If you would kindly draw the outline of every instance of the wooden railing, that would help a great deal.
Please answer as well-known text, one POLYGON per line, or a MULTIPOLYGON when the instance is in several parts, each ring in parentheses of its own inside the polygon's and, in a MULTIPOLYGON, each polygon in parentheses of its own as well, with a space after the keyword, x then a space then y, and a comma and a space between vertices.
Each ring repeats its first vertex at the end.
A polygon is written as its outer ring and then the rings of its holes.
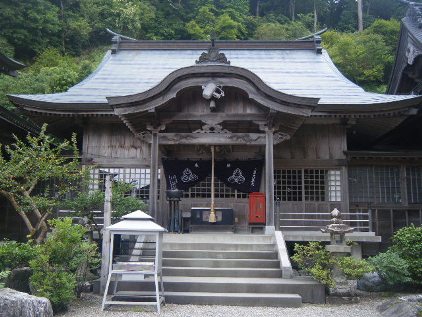
POLYGON ((403 227, 413 224, 417 226, 422 225, 422 205, 407 205, 409 206, 393 205, 387 206, 368 204, 351 204, 350 208, 350 212, 358 213, 369 210, 373 220, 373 231, 378 235, 388 238, 392 236, 394 232, 403 227))
MULTIPOLYGON (((329 224, 331 220, 330 212, 291 212, 288 210, 283 210, 282 205, 279 201, 275 201, 275 214, 276 226, 281 230, 295 230, 318 231, 323 227, 329 224)), ((342 213, 344 223, 348 224, 358 232, 373 232, 372 223, 372 214, 371 209, 360 209, 358 210, 351 210, 346 213, 342 213)))

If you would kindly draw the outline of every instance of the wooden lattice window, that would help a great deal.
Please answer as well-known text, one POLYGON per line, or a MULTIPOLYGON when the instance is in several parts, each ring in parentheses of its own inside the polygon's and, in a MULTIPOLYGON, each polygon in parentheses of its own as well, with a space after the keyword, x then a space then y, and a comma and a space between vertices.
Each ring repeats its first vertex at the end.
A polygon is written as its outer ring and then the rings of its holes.
POLYGON ((274 173, 275 182, 274 183, 274 188, 276 200, 289 201, 302 201, 303 197, 303 174, 301 169, 285 169, 281 170, 275 170, 274 173))
POLYGON ((406 170, 407 195, 409 204, 418 204, 422 203, 422 167, 407 167, 406 170))
POLYGON ((282 201, 341 201, 341 171, 334 169, 278 169, 274 171, 274 185, 275 199, 282 201))
POLYGON ((91 177, 90 190, 99 190, 104 191, 105 177, 110 174, 113 181, 120 181, 132 184, 133 186, 132 192, 127 194, 133 196, 146 201, 149 199, 150 172, 150 168, 95 168, 90 171, 91 177))
MULTIPOLYGON (((183 193, 185 198, 211 198, 211 178, 209 175, 206 179, 191 187, 183 193)), ((248 198, 248 193, 243 193, 225 185, 224 183, 217 178, 215 178, 215 198, 248 198)))
POLYGON ((349 168, 349 183, 350 201, 353 203, 369 203, 382 204, 384 203, 397 204, 401 203, 400 172, 400 168, 397 166, 358 166, 349 168))

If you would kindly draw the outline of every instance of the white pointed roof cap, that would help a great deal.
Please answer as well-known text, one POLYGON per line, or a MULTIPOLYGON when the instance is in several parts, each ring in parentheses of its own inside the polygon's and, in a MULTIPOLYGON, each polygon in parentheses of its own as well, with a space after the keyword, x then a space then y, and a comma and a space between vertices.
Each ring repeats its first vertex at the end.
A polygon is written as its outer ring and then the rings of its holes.
POLYGON ((122 218, 124 219, 139 220, 153 220, 153 218, 151 216, 140 210, 137 210, 133 212, 123 216, 122 218))
POLYGON ((130 233, 155 232, 163 232, 167 231, 167 230, 154 222, 152 217, 145 213, 140 210, 138 210, 121 217, 124 219, 116 223, 107 227, 107 229, 113 232, 121 234, 130 233))

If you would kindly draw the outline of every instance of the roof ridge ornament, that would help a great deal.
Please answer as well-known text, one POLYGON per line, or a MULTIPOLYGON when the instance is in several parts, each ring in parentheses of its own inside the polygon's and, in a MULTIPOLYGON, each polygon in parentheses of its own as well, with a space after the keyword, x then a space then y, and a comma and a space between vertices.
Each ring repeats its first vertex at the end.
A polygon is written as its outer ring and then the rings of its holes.
POLYGON ((421 29, 422 27, 422 4, 418 3, 410 2, 408 2, 409 6, 408 10, 407 15, 414 23, 416 23, 418 28, 421 29))
POLYGON ((113 35, 112 42, 113 43, 111 51, 112 51, 112 54, 114 54, 118 51, 120 42, 122 40, 137 41, 137 39, 132 38, 115 32, 111 30, 108 28, 106 28, 106 30, 109 34, 113 35))
POLYGON ((230 65, 230 63, 224 53, 219 53, 219 48, 215 46, 215 40, 214 37, 211 41, 211 47, 209 47, 208 52, 204 52, 200 55, 199 59, 194 62, 197 64, 206 64, 211 63, 216 64, 225 64, 230 65))
POLYGON ((317 35, 315 35, 314 38, 315 50, 317 54, 322 54, 322 41, 321 36, 317 35))

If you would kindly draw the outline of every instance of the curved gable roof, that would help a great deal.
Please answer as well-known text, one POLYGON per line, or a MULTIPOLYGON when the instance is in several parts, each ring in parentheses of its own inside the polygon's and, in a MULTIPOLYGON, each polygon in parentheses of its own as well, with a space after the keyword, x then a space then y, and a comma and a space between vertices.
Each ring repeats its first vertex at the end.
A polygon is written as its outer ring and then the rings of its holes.
MULTIPOLYGON (((334 65, 327 52, 323 50, 321 54, 316 53, 315 49, 291 48, 286 49, 276 48, 235 48, 221 48, 220 52, 224 53, 233 66, 246 69, 254 73, 269 87, 284 94, 305 98, 315 98, 319 99, 318 105, 340 107, 344 105, 354 105, 358 106, 390 104, 413 98, 412 96, 385 95, 366 92, 361 88, 344 77, 334 65)), ((30 105, 35 107, 52 109, 58 107, 63 109, 77 105, 80 111, 87 111, 101 108, 105 110, 113 111, 108 104, 107 97, 113 97, 133 95, 145 92, 160 84, 168 75, 179 69, 195 65, 195 61, 205 49, 199 48, 184 48, 179 46, 174 48, 151 48, 133 49, 129 48, 118 50, 114 53, 108 52, 97 70, 82 82, 70 88, 67 92, 52 94, 24 95, 13 95, 9 98, 18 105, 30 105)))

